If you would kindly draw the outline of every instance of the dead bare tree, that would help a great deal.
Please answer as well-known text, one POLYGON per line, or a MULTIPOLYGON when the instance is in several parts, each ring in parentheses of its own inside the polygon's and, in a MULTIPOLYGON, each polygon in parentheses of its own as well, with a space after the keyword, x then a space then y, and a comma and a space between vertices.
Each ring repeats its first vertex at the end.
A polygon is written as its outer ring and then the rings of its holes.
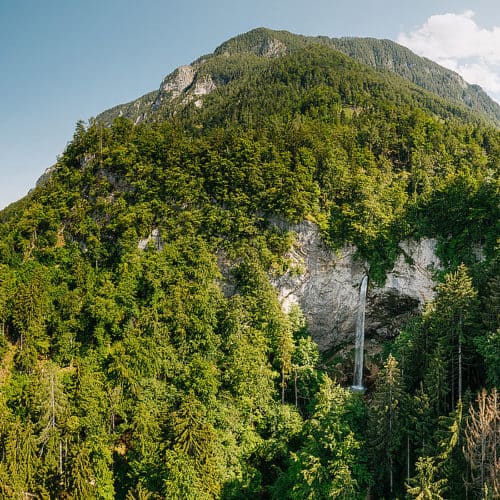
POLYGON ((500 498, 500 401, 496 387, 489 394, 484 388, 478 395, 476 404, 471 404, 469 408, 469 417, 466 425, 463 451, 471 469, 472 488, 480 493, 482 498, 500 498))

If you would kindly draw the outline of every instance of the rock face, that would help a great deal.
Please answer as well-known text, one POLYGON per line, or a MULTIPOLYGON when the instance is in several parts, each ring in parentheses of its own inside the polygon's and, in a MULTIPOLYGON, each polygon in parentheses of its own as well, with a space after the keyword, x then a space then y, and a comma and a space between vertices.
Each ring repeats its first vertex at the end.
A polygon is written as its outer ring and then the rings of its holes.
POLYGON ((193 82, 196 73, 194 68, 188 64, 184 66, 181 66, 165 77, 161 85, 156 99, 153 105, 154 108, 158 108, 165 99, 174 99, 183 93, 193 82))
MULTIPOLYGON (((359 299, 359 287, 364 275, 369 274, 368 264, 355 259, 355 247, 345 247, 335 253, 322 242, 318 227, 314 224, 306 221, 295 225, 277 222, 282 228, 296 233, 296 241, 288 256, 291 262, 290 270, 272 284, 277 288, 284 311, 288 311, 293 304, 298 304, 308 321, 309 331, 321 350, 326 350, 354 340, 355 320, 359 299)), ((433 298, 433 271, 439 269, 440 264, 435 252, 436 240, 424 239, 419 241, 405 241, 400 244, 402 253, 389 274, 384 287, 369 286, 367 297, 366 318, 366 338, 385 338, 394 336, 408 317, 433 298)))
MULTIPOLYGON (((153 105, 153 109, 157 109, 166 101, 171 101, 183 95, 182 103, 186 104, 197 97, 206 95, 213 91, 217 86, 210 75, 200 76, 198 75, 195 67, 191 65, 186 65, 178 68, 173 72, 165 77, 161 85, 153 105)), ((199 108, 202 104, 202 99, 197 99, 194 104, 199 108)))
POLYGON ((155 227, 147 238, 139 240, 138 245, 139 250, 145 250, 151 243, 157 251, 161 251, 164 246, 159 229, 155 227))
POLYGON ((270 38, 265 40, 260 51, 262 56, 269 57, 277 57, 285 55, 287 52, 287 47, 284 43, 279 40, 275 38, 270 38))
POLYGON ((51 165, 53 166, 48 167, 44 172, 38 179, 36 182, 36 187, 44 186, 49 180, 56 168, 56 165, 51 165))
MULTIPOLYGON (((290 263, 288 271, 271 283, 276 287, 284 312, 289 312, 293 304, 298 305, 306 317, 310 334, 323 351, 354 343, 356 318, 359 304, 359 289, 364 276, 369 275, 369 264, 355 258, 356 250, 355 246, 347 246, 335 252, 323 242, 317 225, 307 221, 292 225, 282 220, 271 220, 272 224, 283 230, 295 233, 295 243, 286 255, 290 263)), ((422 239, 417 241, 404 241, 399 244, 401 252, 391 271, 387 274, 385 284, 380 288, 370 282, 366 299, 365 336, 368 342, 373 341, 378 345, 380 340, 393 337, 400 331, 401 326, 427 302, 433 300, 435 283, 433 279, 434 272, 442 268, 436 253, 436 239, 422 239)), ((224 252, 220 251, 216 257, 221 274, 219 285, 225 296, 229 297, 237 293, 237 288, 231 273, 233 263, 224 252)), ((146 239, 139 240, 137 248, 144 250, 151 245, 159 251, 165 247, 159 229, 154 228, 146 239)))
MULTIPOLYGON (((197 78, 192 92, 192 96, 189 96, 186 97, 185 102, 188 102, 190 99, 193 96, 198 97, 206 95, 213 91, 216 87, 215 83, 210 75, 201 78, 197 78)), ((194 103, 196 107, 201 107, 203 102, 201 99, 196 99, 194 103)))

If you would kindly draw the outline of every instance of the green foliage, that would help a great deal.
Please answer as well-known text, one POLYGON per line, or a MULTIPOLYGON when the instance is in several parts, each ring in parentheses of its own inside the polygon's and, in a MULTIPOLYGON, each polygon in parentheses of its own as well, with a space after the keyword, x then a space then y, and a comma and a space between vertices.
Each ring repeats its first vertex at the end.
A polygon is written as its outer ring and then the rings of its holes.
POLYGON ((445 479, 435 480, 436 468, 431 457, 420 457, 416 464, 417 475, 411 479, 410 485, 406 488, 409 495, 417 500, 441 500, 445 497, 442 496, 444 487, 446 483, 445 479))
POLYGON ((405 395, 403 391, 400 369, 399 370, 397 360, 390 354, 377 379, 377 384, 370 409, 368 424, 369 430, 370 461, 374 476, 376 491, 379 495, 388 495, 393 496, 395 492, 395 477, 399 477, 401 464, 398 459, 402 439, 404 399, 405 395))
MULTIPOLYGON (((387 72, 375 71, 331 49, 335 43, 346 52, 355 50, 354 42, 299 38, 285 32, 258 30, 219 47, 214 56, 198 61, 198 80, 211 76, 218 88, 203 98, 201 108, 181 96, 137 124, 117 116, 119 107, 86 125, 81 122, 53 171, 24 199, 0 212, 0 494, 8 499, 30 494, 43 498, 362 498, 369 494, 388 497, 409 493, 418 498, 461 497, 465 493, 464 471, 468 470, 460 448, 463 418, 460 410, 470 392, 498 384, 500 186, 499 182, 500 134, 475 115, 387 72), (393 352, 364 397, 341 388, 324 373, 321 357, 298 307, 284 314, 271 281, 289 270, 285 256, 294 238, 285 228, 306 219, 317 222, 326 243, 334 249, 352 243, 360 259, 370 263, 370 279, 381 284, 401 251, 399 244, 406 238, 435 237, 443 267, 434 302, 393 341, 393 352), (283 44, 269 46, 270 35, 283 44)), ((392 45, 358 40, 359 58, 379 68, 392 45)), ((151 94, 130 105, 126 113, 143 113, 157 97, 151 94)), ((436 87, 431 75, 426 87, 436 87)))
POLYGON ((478 352, 484 359, 486 368, 488 384, 493 387, 500 387, 500 366, 498 362, 498 354, 500 351, 500 329, 495 332, 490 333, 484 336, 475 338, 475 344, 478 352))
POLYGON ((361 443, 354 433, 352 415, 355 395, 335 384, 327 377, 325 377, 316 398, 312 415, 304 424, 301 435, 303 445, 295 452, 291 452, 288 468, 273 488, 273 498, 362 498, 369 477, 360 454, 361 443))

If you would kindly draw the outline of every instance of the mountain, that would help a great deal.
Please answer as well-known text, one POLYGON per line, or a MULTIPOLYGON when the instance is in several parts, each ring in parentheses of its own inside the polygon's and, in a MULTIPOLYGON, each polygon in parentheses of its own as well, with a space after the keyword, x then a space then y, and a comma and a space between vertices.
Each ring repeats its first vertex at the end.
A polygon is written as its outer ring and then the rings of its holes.
POLYGON ((56 163, 27 196, 0 212, 0 498, 203 499, 401 498, 406 497, 479 498, 498 497, 498 404, 500 329, 500 131, 484 113, 442 96, 454 93, 445 85, 432 92, 390 71, 365 64, 330 46, 334 42, 259 29, 226 42, 213 53, 175 71, 163 81, 160 91, 76 125, 74 136, 56 163))
POLYGON ((286 31, 276 31, 264 28, 259 28, 233 38, 222 44, 211 54, 203 57, 189 65, 178 68, 164 79, 157 92, 151 92, 133 102, 115 107, 103 113, 97 118, 109 124, 116 116, 124 116, 135 121, 153 118, 161 111, 173 112, 178 105, 194 99, 201 103, 198 98, 240 76, 243 69, 239 64, 242 56, 247 56, 246 71, 252 71, 254 66, 259 64, 258 59, 250 57, 265 58, 275 58, 290 54, 311 45, 321 45, 332 48, 362 63, 377 69, 391 72, 426 90, 460 106, 464 106, 484 116, 495 125, 500 124, 500 106, 487 95, 479 86, 467 84, 460 75, 416 54, 392 41, 369 38, 347 38, 309 37, 293 34, 286 31), (212 75, 213 66, 218 66, 212 75))

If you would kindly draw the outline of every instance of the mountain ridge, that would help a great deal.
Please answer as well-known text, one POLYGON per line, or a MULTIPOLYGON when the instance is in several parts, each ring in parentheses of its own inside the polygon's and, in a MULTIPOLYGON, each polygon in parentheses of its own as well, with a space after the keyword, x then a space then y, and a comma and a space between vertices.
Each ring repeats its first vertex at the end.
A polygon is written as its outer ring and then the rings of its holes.
MULTIPOLYGON (((158 90, 150 92, 128 103, 115 106, 99 114, 96 119, 109 125, 117 116, 123 116, 137 122, 155 118, 159 110, 176 112, 180 106, 194 100, 200 107, 202 102, 198 97, 208 94, 217 87, 229 83, 233 78, 234 68, 228 70, 227 74, 215 75, 206 70, 218 58, 246 58, 243 68, 236 68, 236 72, 243 73, 262 63, 262 59, 275 59, 288 55, 311 45, 321 45, 336 50, 361 63, 383 72, 398 75, 411 83, 459 106, 463 106, 497 126, 500 124, 500 106, 494 101, 477 85, 470 85, 459 75, 426 58, 416 55, 409 49, 390 40, 384 39, 353 37, 331 38, 324 36, 309 36, 294 34, 283 30, 277 31, 266 28, 257 28, 231 38, 222 43, 210 54, 201 56, 190 64, 178 67, 164 78, 158 90), (179 72, 184 70, 190 74, 190 80, 182 83, 176 80, 179 72)), ((237 66, 239 60, 232 65, 237 66)))

